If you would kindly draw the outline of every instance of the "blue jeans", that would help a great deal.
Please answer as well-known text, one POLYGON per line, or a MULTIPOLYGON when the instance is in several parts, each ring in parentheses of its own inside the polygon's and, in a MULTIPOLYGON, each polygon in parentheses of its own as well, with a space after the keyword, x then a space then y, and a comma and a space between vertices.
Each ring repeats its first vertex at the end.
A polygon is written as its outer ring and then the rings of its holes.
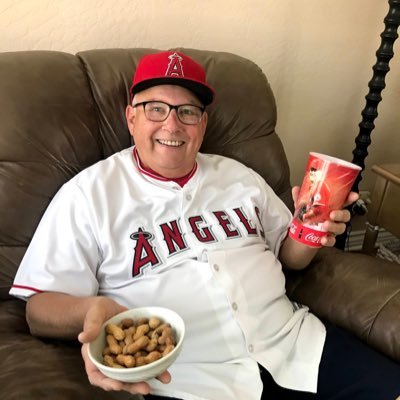
MULTIPOLYGON (((329 323, 325 323, 327 335, 319 369, 317 394, 282 388, 274 382, 269 372, 260 366, 260 372, 264 387, 261 400, 395 400, 400 394, 400 365, 374 350, 347 332, 329 323)), ((170 398, 148 395, 145 400, 179 400, 170 398)))

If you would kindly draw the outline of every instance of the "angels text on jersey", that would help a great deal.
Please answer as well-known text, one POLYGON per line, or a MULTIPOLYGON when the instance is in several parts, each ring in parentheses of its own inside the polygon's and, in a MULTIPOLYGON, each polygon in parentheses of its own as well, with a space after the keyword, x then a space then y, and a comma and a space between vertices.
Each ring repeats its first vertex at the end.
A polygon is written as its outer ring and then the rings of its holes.
POLYGON ((132 276, 135 277, 142 274, 143 270, 148 267, 155 268, 164 262, 157 248, 162 246, 169 258, 179 253, 189 250, 190 247, 186 239, 186 235, 192 235, 192 239, 198 242, 198 244, 203 246, 225 240, 229 240, 243 238, 243 236, 250 237, 256 237, 265 239, 264 230, 261 223, 260 212, 259 208, 255 205, 254 210, 255 221, 248 216, 242 207, 239 207, 223 211, 219 210, 210 212, 208 218, 203 214, 191 216, 186 219, 186 226, 190 227, 189 231, 185 234, 183 220, 177 219, 163 223, 155 227, 155 232, 151 232, 147 227, 143 226, 138 227, 136 231, 129 236, 134 242, 134 249, 132 271, 132 276))

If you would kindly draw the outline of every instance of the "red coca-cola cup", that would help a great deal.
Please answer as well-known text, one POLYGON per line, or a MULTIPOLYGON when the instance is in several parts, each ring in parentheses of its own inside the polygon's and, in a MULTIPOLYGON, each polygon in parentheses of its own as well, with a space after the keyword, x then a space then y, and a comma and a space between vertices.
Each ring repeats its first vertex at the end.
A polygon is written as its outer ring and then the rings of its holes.
POLYGON ((310 152, 308 161, 304 177, 296 204, 294 216, 289 232, 289 236, 293 239, 313 247, 321 247, 321 238, 327 235, 326 231, 323 227, 323 222, 329 219, 329 215, 332 210, 342 209, 345 201, 357 176, 362 168, 349 162, 323 154, 310 152))

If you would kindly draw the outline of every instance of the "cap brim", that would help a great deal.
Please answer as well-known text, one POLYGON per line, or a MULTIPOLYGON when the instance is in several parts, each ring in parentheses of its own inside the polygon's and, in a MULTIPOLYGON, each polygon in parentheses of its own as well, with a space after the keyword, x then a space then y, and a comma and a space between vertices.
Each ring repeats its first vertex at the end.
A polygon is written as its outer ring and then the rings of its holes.
POLYGON ((131 89, 131 94, 134 95, 137 93, 154 86, 166 84, 178 85, 187 89, 194 93, 197 96, 204 106, 211 104, 214 98, 215 93, 211 88, 201 83, 191 80, 186 79, 163 77, 155 78, 142 81, 135 85, 131 89))

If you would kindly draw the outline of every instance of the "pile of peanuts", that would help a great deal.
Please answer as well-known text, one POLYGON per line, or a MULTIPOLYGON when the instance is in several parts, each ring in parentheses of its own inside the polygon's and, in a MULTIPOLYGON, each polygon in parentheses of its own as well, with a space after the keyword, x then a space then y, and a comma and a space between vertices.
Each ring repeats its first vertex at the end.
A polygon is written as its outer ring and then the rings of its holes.
POLYGON ((142 366, 155 361, 163 357, 169 353, 175 348, 176 342, 174 333, 169 323, 165 323, 155 316, 150 318, 143 318, 137 321, 129 318, 121 320, 119 324, 107 324, 105 328, 106 332, 106 345, 103 351, 103 363, 108 366, 118 368, 129 368, 142 366))

